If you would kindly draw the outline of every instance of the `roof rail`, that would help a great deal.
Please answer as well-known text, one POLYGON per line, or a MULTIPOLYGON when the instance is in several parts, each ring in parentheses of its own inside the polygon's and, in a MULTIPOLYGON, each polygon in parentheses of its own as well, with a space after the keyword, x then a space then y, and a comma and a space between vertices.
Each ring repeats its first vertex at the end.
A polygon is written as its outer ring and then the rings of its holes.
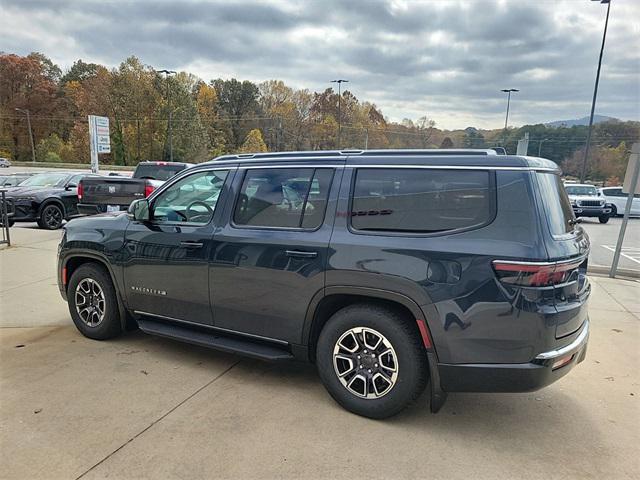
POLYGON ((492 149, 374 149, 370 150, 354 149, 346 149, 342 150, 295 151, 230 154, 221 156, 211 161, 224 161, 250 159, 262 159, 276 158, 280 159, 308 157, 333 157, 363 155, 379 156, 390 155, 407 155, 453 156, 488 155, 497 155, 498 153, 492 149))

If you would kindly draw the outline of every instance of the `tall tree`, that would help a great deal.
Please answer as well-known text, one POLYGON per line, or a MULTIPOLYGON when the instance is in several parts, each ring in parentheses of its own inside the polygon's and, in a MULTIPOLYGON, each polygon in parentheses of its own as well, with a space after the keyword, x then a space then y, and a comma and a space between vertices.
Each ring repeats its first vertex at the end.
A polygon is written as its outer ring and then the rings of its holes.
POLYGON ((84 81, 96 75, 99 67, 96 63, 86 63, 79 59, 75 61, 68 71, 62 76, 60 80, 60 84, 63 85, 71 81, 75 81, 80 82, 84 81))
POLYGON ((247 135, 244 142, 240 148, 238 152, 245 153, 254 153, 265 152, 267 151, 267 147, 263 139, 262 132, 258 129, 252 129, 247 135))
POLYGON ((49 135, 56 116, 61 114, 60 109, 61 103, 57 95, 57 86, 55 82, 56 68, 49 59, 40 54, 31 54, 25 58, 11 54, 0 54, 0 115, 2 119, 0 123, 0 141, 11 150, 13 158, 25 160, 31 158, 31 149, 28 125, 25 111, 29 111, 34 140, 36 144, 43 138, 49 135))
POLYGON ((258 88, 254 83, 245 80, 241 82, 233 78, 229 80, 216 79, 212 81, 212 85, 215 89, 217 94, 220 107, 224 117, 225 122, 229 125, 231 135, 229 147, 233 149, 238 148, 241 144, 249 128, 248 121, 257 116, 259 112, 259 105, 258 100, 259 92, 258 88))

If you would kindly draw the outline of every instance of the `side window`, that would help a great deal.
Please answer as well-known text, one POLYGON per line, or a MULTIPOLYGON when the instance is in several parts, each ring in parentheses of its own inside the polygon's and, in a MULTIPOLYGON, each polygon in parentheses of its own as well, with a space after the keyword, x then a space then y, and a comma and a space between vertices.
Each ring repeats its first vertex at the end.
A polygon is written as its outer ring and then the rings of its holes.
POLYGON ((352 201, 351 224, 354 229, 369 231, 383 231, 433 233, 479 226, 488 223, 493 217, 495 191, 490 186, 490 175, 489 171, 463 170, 408 169, 359 169, 356 174, 352 201))
POLYGON ((320 226, 324 218, 329 189, 333 175, 333 169, 307 169, 276 168, 272 169, 253 169, 247 170, 235 208, 233 220, 236 225, 243 226, 314 229, 320 226))
POLYGON ((184 178, 172 185, 155 199, 153 203, 153 218, 156 223, 175 222, 184 222, 202 224, 206 224, 212 219, 218 199, 228 173, 225 169, 195 173, 184 178))

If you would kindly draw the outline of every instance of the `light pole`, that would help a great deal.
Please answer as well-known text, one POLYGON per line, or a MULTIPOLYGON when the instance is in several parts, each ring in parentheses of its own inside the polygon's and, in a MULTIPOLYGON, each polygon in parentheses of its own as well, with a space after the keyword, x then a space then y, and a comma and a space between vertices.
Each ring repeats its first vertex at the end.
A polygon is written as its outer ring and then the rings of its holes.
POLYGON ((338 95, 339 95, 338 100, 338 122, 339 126, 338 131, 338 150, 342 149, 341 148, 341 84, 343 83, 347 83, 350 81, 343 79, 335 79, 337 80, 332 80, 331 83, 337 83, 339 92, 338 95))
POLYGON ((590 148, 590 143, 592 131, 594 114, 596 102, 599 80, 607 30, 610 10, 610 0, 600 0, 600 4, 607 4, 607 11, 599 58, 595 83, 592 101, 586 144, 579 182, 584 183, 586 175, 587 162, 590 148))
POLYGON ((543 142, 550 140, 549 138, 546 138, 539 140, 538 155, 539 158, 541 154, 541 149, 543 142))
POLYGON ((30 119, 30 110, 26 109, 15 108, 15 110, 26 115, 28 126, 30 141, 32 153, 32 162, 36 162, 35 150, 33 133, 31 124, 30 119))
POLYGON ((520 92, 518 91, 520 90, 511 88, 512 89, 502 89, 501 92, 508 93, 507 107, 506 111, 505 124, 504 128, 506 133, 508 123, 508 119, 510 106, 510 97, 512 92, 520 92))
POLYGON ((163 74, 164 72, 167 86, 167 97, 168 119, 168 140, 167 138, 169 153, 169 161, 173 161, 172 138, 172 113, 170 101, 169 75, 175 74, 178 72, 170 70, 165 69, 157 71, 163 74))

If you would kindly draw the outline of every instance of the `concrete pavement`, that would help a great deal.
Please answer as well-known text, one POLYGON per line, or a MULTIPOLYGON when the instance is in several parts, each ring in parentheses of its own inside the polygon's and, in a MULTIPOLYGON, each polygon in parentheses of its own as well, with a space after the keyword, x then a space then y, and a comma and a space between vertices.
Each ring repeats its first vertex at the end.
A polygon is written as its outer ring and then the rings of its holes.
POLYGON ((0 381, 0 478, 364 478, 527 478, 636 478, 640 469, 640 350, 640 282, 592 277, 591 340, 586 360, 560 381, 543 390, 528 394, 452 394, 438 415, 429 414, 426 396, 399 416, 380 422, 354 416, 337 406, 323 388, 312 366, 301 364, 272 365, 133 332, 108 343, 85 339, 75 330, 55 285, 55 251, 60 233, 13 228, 15 247, 0 250, 0 327, 0 381))

